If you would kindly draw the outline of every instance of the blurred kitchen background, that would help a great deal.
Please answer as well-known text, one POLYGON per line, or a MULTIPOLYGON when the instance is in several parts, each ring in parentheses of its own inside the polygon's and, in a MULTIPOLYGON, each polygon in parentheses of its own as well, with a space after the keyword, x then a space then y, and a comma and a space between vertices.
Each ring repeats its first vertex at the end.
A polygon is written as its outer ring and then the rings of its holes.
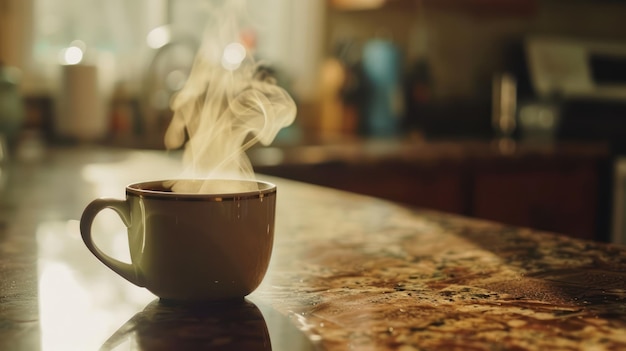
MULTIPOLYGON (((248 0, 249 19, 241 38, 259 60, 267 60, 281 85, 291 93, 298 106, 297 122, 280 134, 273 147, 252 150, 250 156, 257 171, 386 198, 416 206, 537 228, 589 239, 626 243, 626 0, 248 0)), ((0 127, 5 158, 31 158, 29 148, 70 147, 87 145, 163 149, 163 134, 171 116, 169 100, 184 84, 204 31, 206 0, 0 0, 0 127)))

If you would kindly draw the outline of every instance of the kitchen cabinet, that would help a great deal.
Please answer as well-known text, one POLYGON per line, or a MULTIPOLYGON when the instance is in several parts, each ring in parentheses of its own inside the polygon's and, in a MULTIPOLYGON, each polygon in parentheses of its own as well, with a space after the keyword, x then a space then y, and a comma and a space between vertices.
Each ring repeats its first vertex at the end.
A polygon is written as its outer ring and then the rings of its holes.
POLYGON ((461 213, 465 212, 466 203, 463 195, 464 187, 464 178, 458 171, 458 167, 435 168, 410 165, 392 162, 382 164, 362 164, 331 162, 312 165, 287 165, 264 167, 254 167, 258 172, 262 173, 306 182, 338 189, 377 197, 415 206, 435 209, 451 213, 461 213))
POLYGON ((599 177, 600 172, 595 163, 582 161, 568 164, 555 164, 541 167, 537 167, 530 162, 507 169, 499 169, 492 167, 485 169, 477 169, 473 175, 471 207, 470 215, 480 218, 494 220, 513 225, 524 226, 566 233, 577 238, 593 239, 596 231, 597 210, 599 203, 600 188, 599 177))
POLYGON ((273 175, 382 198, 418 207, 431 209, 501 222, 507 224, 563 233, 579 238, 601 240, 608 240, 607 191, 604 186, 610 181, 606 177, 609 154, 605 148, 586 145, 566 145, 526 150, 522 147, 512 153, 502 153, 492 148, 488 142, 468 145, 461 142, 445 144, 428 143, 414 149, 398 146, 396 153, 389 147, 386 154, 374 157, 366 151, 359 154, 352 152, 344 157, 334 152, 331 159, 320 158, 312 163, 298 162, 298 148, 286 155, 286 162, 279 165, 256 165, 255 170, 260 173, 273 175))

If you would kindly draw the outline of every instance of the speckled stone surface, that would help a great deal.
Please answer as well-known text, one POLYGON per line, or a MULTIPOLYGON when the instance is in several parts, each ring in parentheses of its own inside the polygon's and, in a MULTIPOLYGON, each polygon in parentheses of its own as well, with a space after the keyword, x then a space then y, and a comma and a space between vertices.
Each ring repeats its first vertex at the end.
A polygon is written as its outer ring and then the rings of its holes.
POLYGON ((131 285, 97 262, 84 248, 72 226, 87 203, 96 196, 109 195, 107 188, 117 189, 136 179, 159 178, 172 172, 159 171, 171 167, 170 157, 124 150, 83 149, 53 150, 37 161, 12 166, 2 196, 0 239, 0 350, 54 350, 57 345, 98 345, 81 349, 104 349, 125 340, 129 350, 159 350, 200 340, 210 346, 249 335, 247 349, 267 349, 266 328, 270 336, 290 326, 308 342, 292 336, 277 344, 273 338, 271 350, 506 350, 626 350, 626 248, 571 239, 567 237, 396 205, 386 201, 259 175, 278 184, 278 203, 275 245, 270 268, 262 285, 231 313, 219 308, 219 313, 199 314, 197 309, 182 311, 154 304, 154 297, 131 285), (261 319, 255 306, 267 306, 282 320, 274 324, 264 311, 261 319), (237 315, 244 315, 242 328, 231 328, 224 337, 224 319, 237 326, 237 315), (244 325, 255 325, 260 333, 252 334, 244 325), (54 338, 50 331, 67 334, 54 338))
POLYGON ((487 350, 626 349, 626 251, 621 247, 573 240, 562 236, 420 210, 412 210, 379 200, 284 183, 281 197, 276 258, 269 278, 258 293, 282 311, 295 313, 307 332, 319 338, 327 349, 428 350, 453 349, 487 350))

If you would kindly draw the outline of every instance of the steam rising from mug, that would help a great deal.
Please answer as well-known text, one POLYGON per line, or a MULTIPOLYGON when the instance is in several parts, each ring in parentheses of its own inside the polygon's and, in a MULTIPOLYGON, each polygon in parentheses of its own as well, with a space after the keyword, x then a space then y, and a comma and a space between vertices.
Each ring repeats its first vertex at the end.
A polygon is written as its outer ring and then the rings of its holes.
MULTIPOLYGON (((183 156, 184 176, 207 179, 212 178, 254 179, 254 172, 245 151, 257 143, 268 145, 273 141, 280 130, 293 122, 296 114, 296 104, 286 91, 277 85, 275 81, 261 65, 256 63, 250 52, 239 42, 241 34, 238 23, 244 14, 243 1, 223 1, 219 6, 210 8, 210 18, 203 42, 196 56, 187 82, 172 101, 171 106, 174 116, 165 134, 165 145, 169 150, 185 146, 183 156)), ((175 192, 181 190, 174 187, 175 192)))

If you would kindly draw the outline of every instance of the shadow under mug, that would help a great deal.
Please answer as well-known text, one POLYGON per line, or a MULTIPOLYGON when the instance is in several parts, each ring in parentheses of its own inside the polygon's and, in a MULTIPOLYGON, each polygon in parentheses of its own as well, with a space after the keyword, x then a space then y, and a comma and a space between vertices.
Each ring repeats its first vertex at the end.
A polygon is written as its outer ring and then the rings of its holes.
POLYGON ((133 284, 146 288, 161 299, 186 302, 219 300, 243 298, 257 288, 263 279, 268 267, 273 246, 276 196, 276 185, 266 182, 250 180, 200 180, 186 179, 143 182, 126 186, 126 200, 103 198, 95 199, 84 209, 80 222, 81 236, 86 246, 102 263, 133 284), (128 229, 128 235, 131 263, 122 262, 108 255, 98 248, 92 238, 92 224, 98 213, 107 208, 115 210, 128 229), (182 192, 172 190, 172 184, 183 189, 182 192), (205 191, 200 188, 208 187, 211 191, 205 191))

